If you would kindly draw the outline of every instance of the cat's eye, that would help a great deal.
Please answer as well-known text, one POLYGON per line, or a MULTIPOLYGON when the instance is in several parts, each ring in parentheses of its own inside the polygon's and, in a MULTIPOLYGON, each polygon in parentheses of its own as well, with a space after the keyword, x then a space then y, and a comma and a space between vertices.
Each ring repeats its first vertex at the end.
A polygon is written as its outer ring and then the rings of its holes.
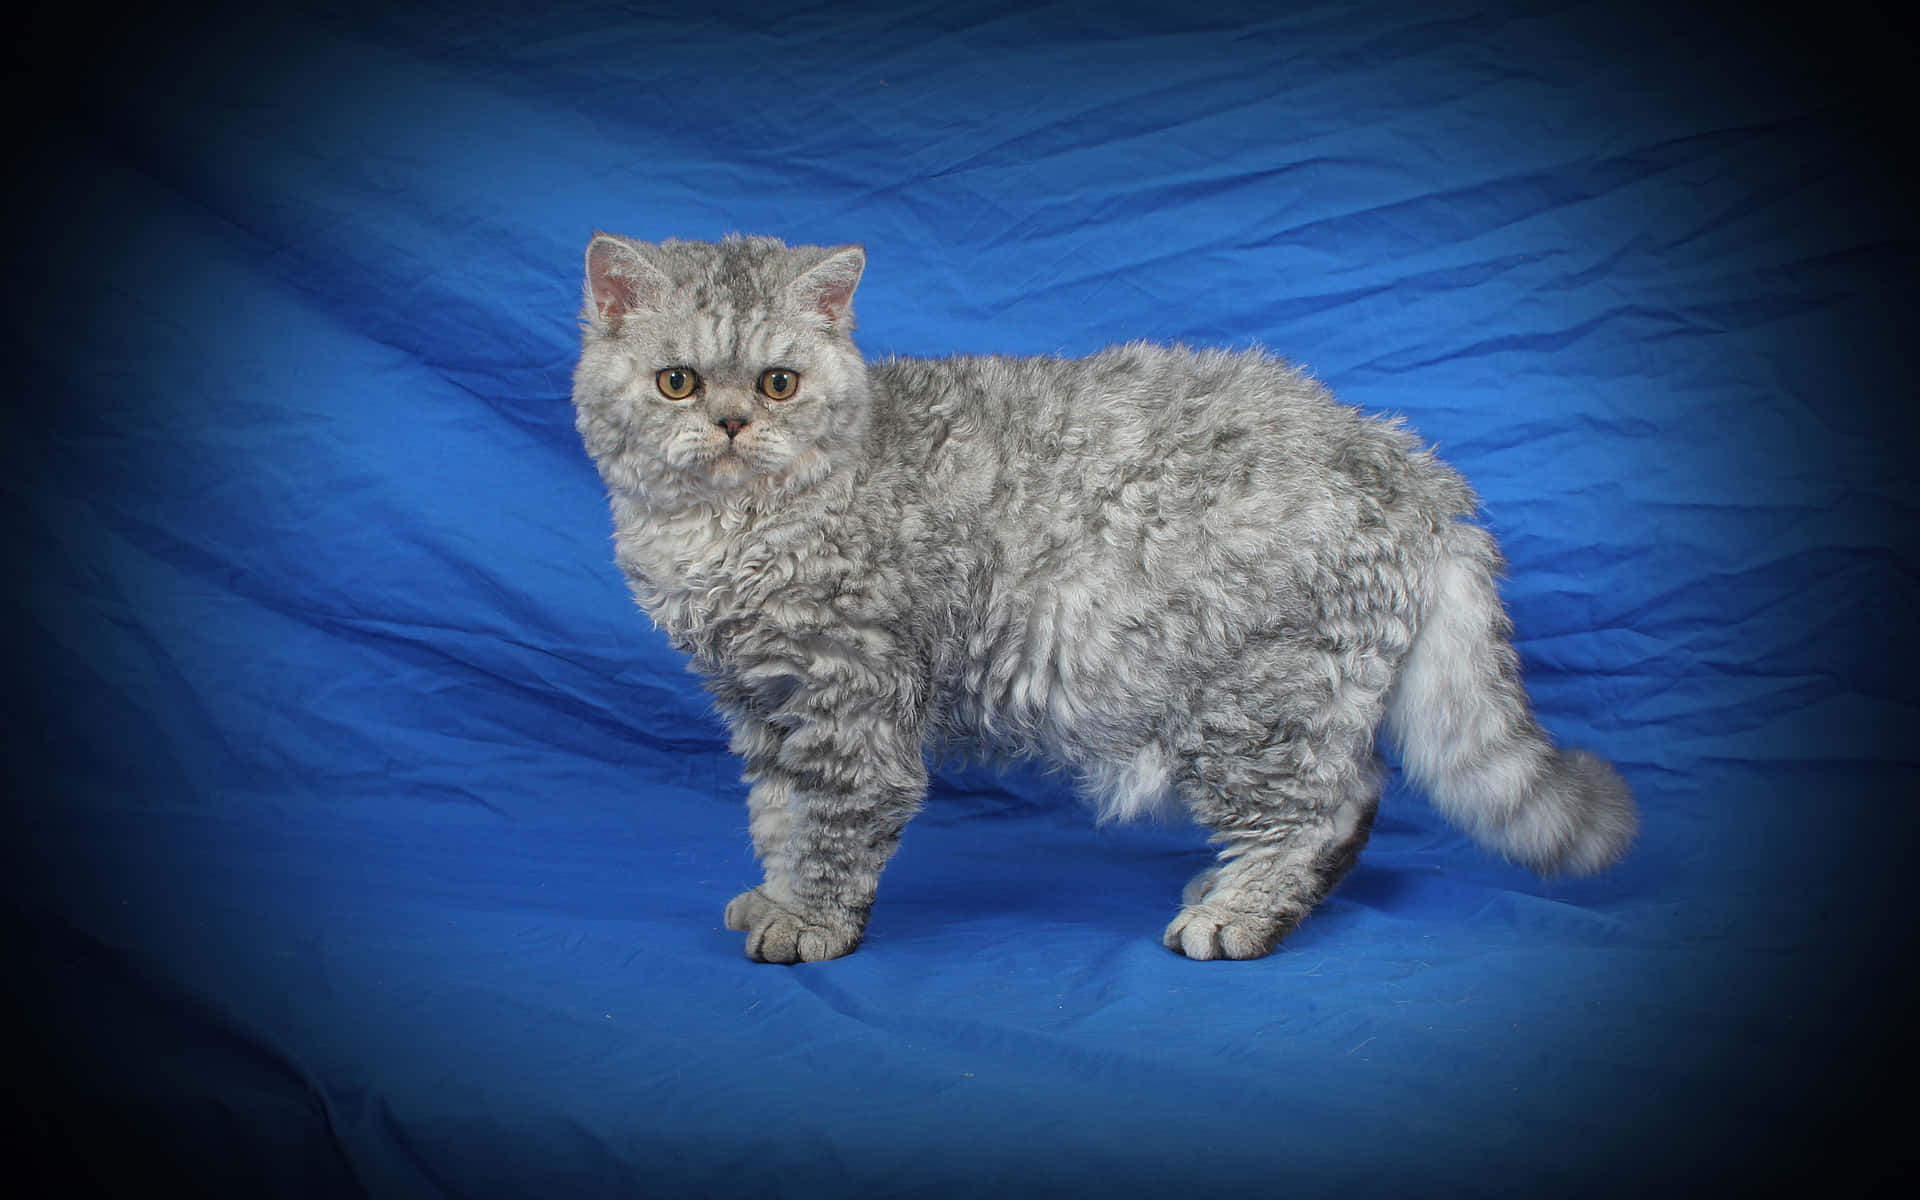
POLYGON ((768 369, 761 374, 758 381, 758 388, 762 395, 772 400, 782 401, 792 398, 799 389, 799 374, 791 370, 776 367, 768 369))
POLYGON ((700 376, 690 368, 682 367, 669 367, 659 371, 656 376, 656 384, 662 395, 673 400, 682 400, 693 394, 700 384, 700 376))

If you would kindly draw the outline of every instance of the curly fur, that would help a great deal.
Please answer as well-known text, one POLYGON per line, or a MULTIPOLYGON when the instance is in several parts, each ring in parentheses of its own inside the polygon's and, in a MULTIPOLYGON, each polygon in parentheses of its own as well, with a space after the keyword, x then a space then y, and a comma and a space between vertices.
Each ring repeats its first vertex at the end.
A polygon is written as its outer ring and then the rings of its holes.
POLYGON ((1621 779, 1598 757, 1555 749, 1530 713, 1494 580, 1501 563, 1465 482, 1400 425, 1341 405, 1302 371, 1267 355, 1128 344, 1082 359, 978 357, 865 363, 853 342, 851 299, 865 260, 859 248, 789 247, 766 237, 650 244, 599 234, 589 247, 582 352, 574 384, 578 426, 610 492, 618 560, 642 606, 705 675, 745 763, 752 834, 766 880, 727 908, 754 958, 786 962, 836 957, 858 945, 882 868, 926 790, 925 747, 952 743, 1071 768, 1108 817, 1126 818, 1179 802, 1214 830, 1221 863, 1194 881, 1164 941, 1191 958, 1265 955, 1335 883, 1365 844, 1380 792, 1375 736, 1384 723, 1440 810, 1488 847, 1544 872, 1600 870, 1623 854, 1635 830, 1634 806, 1621 779), (697 371, 699 391, 673 401, 655 383, 669 366, 697 371), (777 402, 755 388, 768 367, 798 373, 798 392, 777 402))

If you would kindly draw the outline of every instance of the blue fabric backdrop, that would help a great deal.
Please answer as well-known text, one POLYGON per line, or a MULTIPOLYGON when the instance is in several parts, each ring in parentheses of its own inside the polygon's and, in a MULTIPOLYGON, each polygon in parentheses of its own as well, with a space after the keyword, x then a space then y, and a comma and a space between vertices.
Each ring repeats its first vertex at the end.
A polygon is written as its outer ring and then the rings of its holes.
POLYGON ((128 1177, 256 1196, 979 1195, 1621 1195, 1862 1163, 1898 1177, 1881 1095, 1909 1068, 1908 916, 1892 887, 1911 841, 1913 658, 1911 197, 1896 190, 1883 121, 1911 42, 1826 5, 1817 30, 1683 6, 1540 2, 1052 4, 941 0, 888 6, 340 5, 235 10, 167 24, 80 11, 21 34, 7 341, 14 392, 3 464, 13 670, 7 698, 9 1027, 26 1053, 8 1122, 42 1184, 64 1196, 128 1177), (1645 808, 1637 852, 1602 879, 1546 883, 1478 852, 1396 783, 1364 863, 1280 953, 1254 964, 1188 963, 1158 945, 1182 881, 1208 861, 1202 834, 1182 825, 1094 829, 1055 778, 945 770, 887 879, 863 950, 798 970, 750 964, 719 915, 754 875, 735 765, 692 677, 630 602, 611 562, 608 514, 567 405, 582 250, 595 227, 648 238, 747 231, 868 247, 860 339, 868 353, 1081 352, 1133 337, 1268 348, 1306 362, 1352 403, 1402 413, 1475 481, 1514 568, 1507 590, 1531 687, 1549 727, 1618 761, 1645 808))

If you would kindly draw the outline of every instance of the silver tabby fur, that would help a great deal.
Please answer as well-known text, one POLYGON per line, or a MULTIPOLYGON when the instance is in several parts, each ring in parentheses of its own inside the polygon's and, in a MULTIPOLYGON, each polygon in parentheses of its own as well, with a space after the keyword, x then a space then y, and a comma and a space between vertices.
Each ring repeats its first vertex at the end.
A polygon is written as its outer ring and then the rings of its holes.
POLYGON ((1438 808, 1488 848, 1544 872, 1596 872, 1624 854, 1637 824, 1627 787, 1601 758, 1555 748, 1530 713, 1494 580, 1501 564, 1466 483, 1400 426, 1336 403, 1321 384, 1271 356, 1130 344, 1081 359, 981 357, 866 363, 852 341, 852 294, 866 263, 860 248, 789 247, 767 237, 651 244, 599 234, 589 246, 582 352, 575 378, 576 423, 610 493, 618 560, 643 608, 706 678, 746 767, 751 836, 766 877, 725 910, 755 960, 793 962, 844 956, 860 943, 881 872, 927 788, 926 748, 960 745, 998 756, 1038 757, 1074 771, 1105 816, 1127 818, 1176 800, 1214 831, 1219 863, 1192 881, 1163 941, 1191 959, 1266 955, 1351 867, 1371 828, 1382 784, 1375 737, 1383 725, 1438 808), (756 385, 769 367, 798 373, 792 398, 771 400, 756 385), (656 376, 678 366, 700 380, 691 396, 668 399, 656 376))

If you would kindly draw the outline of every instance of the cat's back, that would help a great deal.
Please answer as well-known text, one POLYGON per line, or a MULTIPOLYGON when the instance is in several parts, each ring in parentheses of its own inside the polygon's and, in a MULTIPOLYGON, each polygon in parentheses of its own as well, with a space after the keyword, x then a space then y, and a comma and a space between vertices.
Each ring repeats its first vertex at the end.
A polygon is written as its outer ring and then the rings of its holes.
POLYGON ((1293 366, 1260 352, 1207 350, 1131 342, 1079 358, 1047 356, 957 356, 937 359, 897 358, 877 363, 873 372, 909 413, 925 414, 974 440, 990 442, 1008 459, 1048 459, 1097 449, 1151 451, 1173 448, 1235 419, 1237 413, 1254 410, 1264 424, 1294 425, 1334 416, 1324 388, 1293 366))
POLYGON ((1239 508, 1259 509, 1269 527, 1325 508, 1420 509, 1418 519, 1429 521, 1470 511, 1473 499, 1463 483, 1396 422, 1375 418, 1336 401, 1326 387, 1298 367, 1260 351, 1226 351, 1130 342, 1083 358, 989 356, 882 360, 872 371, 883 438, 908 450, 906 468, 918 485, 948 496, 960 507, 985 506, 1002 527, 1019 528, 1035 520, 1100 525, 1129 511, 1162 527, 1191 525, 1205 512, 1218 520, 1239 508))

